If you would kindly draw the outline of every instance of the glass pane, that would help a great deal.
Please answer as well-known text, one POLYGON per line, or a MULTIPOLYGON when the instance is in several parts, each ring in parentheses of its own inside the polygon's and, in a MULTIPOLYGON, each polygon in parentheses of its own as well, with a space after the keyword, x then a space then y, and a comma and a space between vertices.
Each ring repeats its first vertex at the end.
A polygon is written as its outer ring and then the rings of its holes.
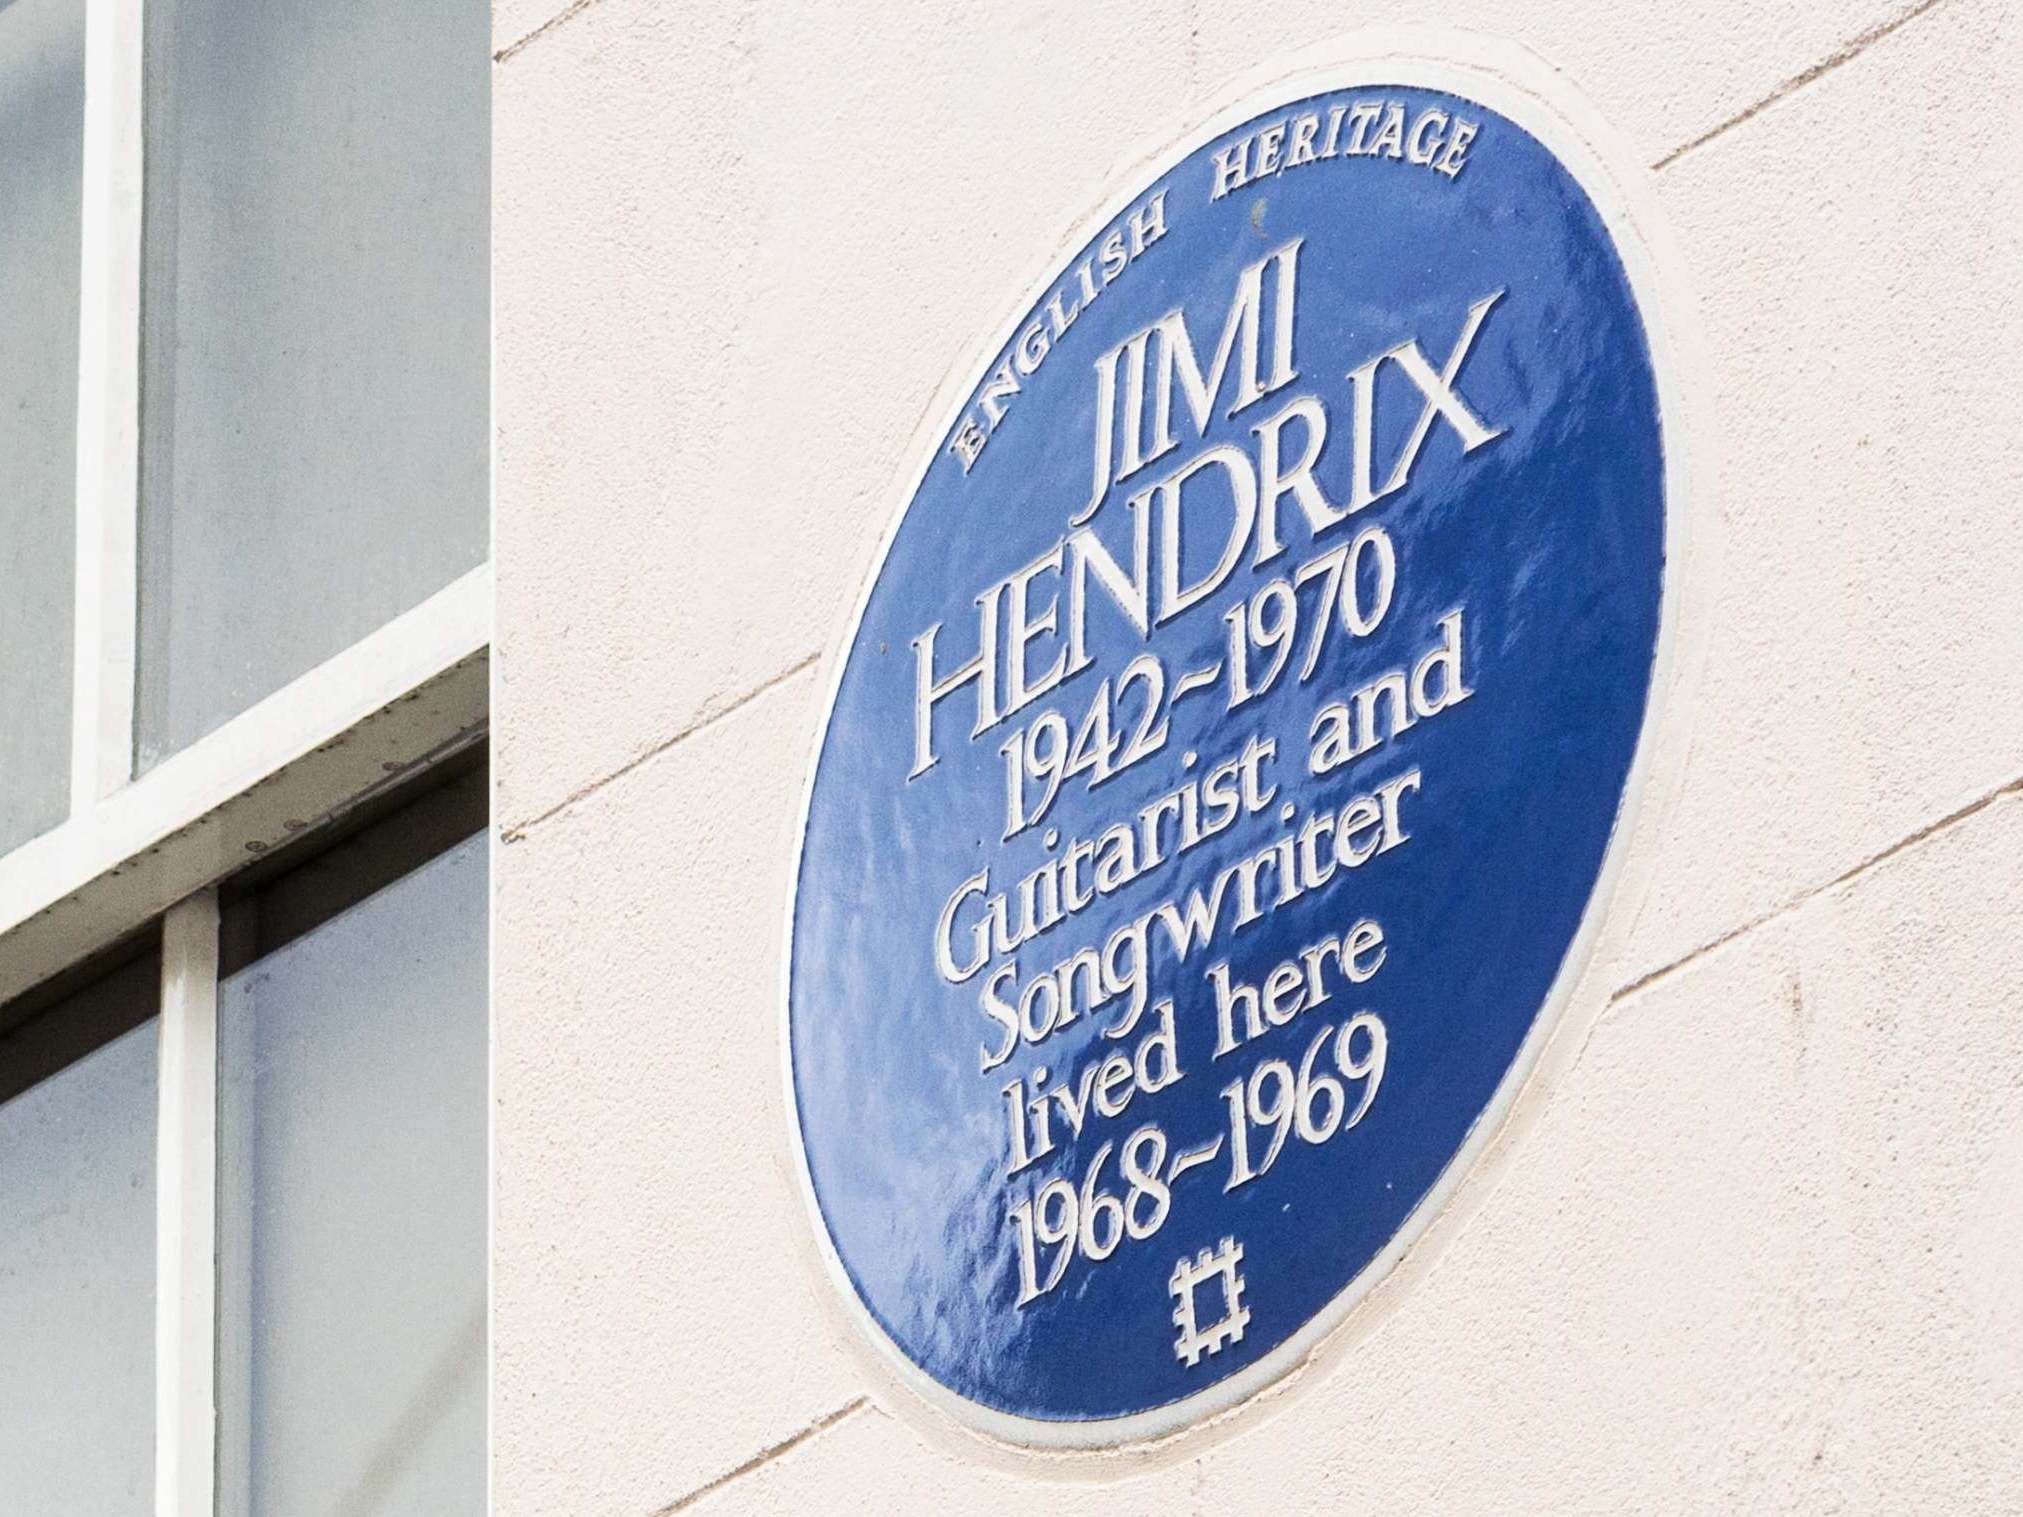
POLYGON ((138 767, 150 767, 481 563, 487 555, 489 8, 482 0, 265 0, 150 0, 142 489, 142 539, 138 767))
POLYGON ((72 670, 74 541, 84 22, 83 0, 0 0, 0 712, 0 853, 61 821, 67 812, 72 670))
POLYGON ((265 1517, 310 1511, 424 1517, 482 1514, 485 1496, 486 1122, 486 850, 482 833, 233 976, 221 987, 219 1508, 224 1517, 265 1517))
POLYGON ((152 1019, 0 1106, 0 1376, 0 1510, 25 1513, 89 1513, 115 1517, 145 1517, 153 1505, 155 1162, 157 1025, 152 1019))

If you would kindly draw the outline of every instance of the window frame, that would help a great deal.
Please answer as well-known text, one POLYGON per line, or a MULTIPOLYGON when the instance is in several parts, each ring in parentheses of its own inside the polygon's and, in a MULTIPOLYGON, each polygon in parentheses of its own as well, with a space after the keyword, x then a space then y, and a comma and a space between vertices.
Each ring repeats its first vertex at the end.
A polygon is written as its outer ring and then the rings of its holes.
MULTIPOLYGON (((147 80, 143 0, 83 0, 85 25, 75 520, 73 688, 68 817, 0 856, 0 1011, 159 931, 159 1053, 156 1125, 155 1517, 213 1517, 216 1493, 218 993, 232 877, 266 859, 285 874, 298 856, 340 844, 348 825, 432 789, 488 740, 493 583, 490 559, 136 778, 135 683, 138 627, 144 144, 147 80)), ((489 796, 489 766, 474 779, 489 796)))
POLYGON ((86 0, 77 435, 74 647, 69 816, 0 858, 0 1004, 162 916, 172 906, 308 829, 484 738, 488 722, 492 570, 488 561, 138 777, 134 777, 142 315, 143 167, 146 78, 142 0, 86 0))
POLYGON ((156 1104, 154 1112, 154 1517, 215 1517, 218 1489, 219 1386, 220 1000, 224 981, 334 920, 479 835, 489 839, 490 764, 480 749, 360 807, 341 824, 305 836, 233 881, 201 890, 170 907, 157 930, 125 945, 112 961, 80 966, 90 977, 27 1018, 5 1036, 57 1034, 63 1050, 53 1065, 35 1061, 19 1091, 0 1086, 0 1100, 19 1094, 151 1018, 156 1026, 156 1104), (99 987, 134 986, 136 974, 153 995, 146 1018, 93 1017, 76 1032, 38 1020, 102 998, 99 987))
POLYGON ((220 915, 216 889, 206 889, 168 910, 162 926, 156 1167, 155 1517, 213 1517, 215 1510, 217 1283, 217 1084, 220 915))

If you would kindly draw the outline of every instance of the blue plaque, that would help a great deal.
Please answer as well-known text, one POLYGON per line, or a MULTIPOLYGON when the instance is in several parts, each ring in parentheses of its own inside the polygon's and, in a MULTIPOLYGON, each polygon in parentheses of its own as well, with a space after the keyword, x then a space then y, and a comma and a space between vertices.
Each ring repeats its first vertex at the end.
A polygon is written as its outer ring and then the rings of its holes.
POLYGON ((1619 226, 1546 126, 1493 91, 1402 66, 1285 85, 1170 155, 1057 263, 937 429, 839 651, 801 836, 787 966, 787 1064, 795 1137, 823 1249, 852 1310, 903 1380, 977 1427, 1015 1441, 1076 1446, 1160 1433, 1236 1399, 1297 1362, 1397 1258, 1497 1122, 1577 972, 1638 766, 1666 612, 1669 475, 1653 339, 1619 226))

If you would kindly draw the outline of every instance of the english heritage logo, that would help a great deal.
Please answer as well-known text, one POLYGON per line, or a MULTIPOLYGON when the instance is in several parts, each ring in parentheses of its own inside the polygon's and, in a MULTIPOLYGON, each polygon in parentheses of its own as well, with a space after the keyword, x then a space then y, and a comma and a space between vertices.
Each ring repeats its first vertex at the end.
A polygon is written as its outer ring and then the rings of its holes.
POLYGON ((855 1311, 906 1381, 986 1431, 1025 1444, 1106 1444, 1168 1431, 1290 1368, 1401 1253, 1509 1101, 1575 969, 1644 734, 1665 613, 1670 483, 1647 316, 1608 219, 1522 103, 1399 63, 1362 79, 1313 80, 1195 140, 1063 261, 939 432, 843 647, 807 806, 790 928, 787 1054, 796 1139, 825 1251, 855 1311))

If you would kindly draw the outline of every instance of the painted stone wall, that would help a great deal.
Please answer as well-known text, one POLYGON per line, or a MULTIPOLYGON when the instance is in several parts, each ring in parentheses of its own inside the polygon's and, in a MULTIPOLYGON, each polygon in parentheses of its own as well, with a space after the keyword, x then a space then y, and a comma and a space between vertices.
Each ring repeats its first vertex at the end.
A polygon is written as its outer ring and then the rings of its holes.
POLYGON ((1718 536, 1683 778, 1641 910, 1607 963, 1608 1009, 1558 1060, 1533 1117, 1457 1204, 1457 1226, 1352 1352, 1296 1376, 1225 1435, 1055 1479, 877 1404, 809 1248, 786 1146, 778 1051, 780 921, 825 652, 895 501, 901 457, 952 364, 1011 304, 1121 168, 1258 64, 1355 23, 1338 5, 670 6, 639 0, 500 0, 495 45, 499 640, 493 1460, 500 1517, 559 1512, 1380 1511, 2016 1510, 2023 1491, 2023 475, 2015 456, 2023 259, 2023 11, 2011 0, 1841 0, 1833 5, 1406 4, 1369 18, 1486 30, 1542 54, 1638 148, 1686 268, 1705 357, 1704 517, 1718 536))

